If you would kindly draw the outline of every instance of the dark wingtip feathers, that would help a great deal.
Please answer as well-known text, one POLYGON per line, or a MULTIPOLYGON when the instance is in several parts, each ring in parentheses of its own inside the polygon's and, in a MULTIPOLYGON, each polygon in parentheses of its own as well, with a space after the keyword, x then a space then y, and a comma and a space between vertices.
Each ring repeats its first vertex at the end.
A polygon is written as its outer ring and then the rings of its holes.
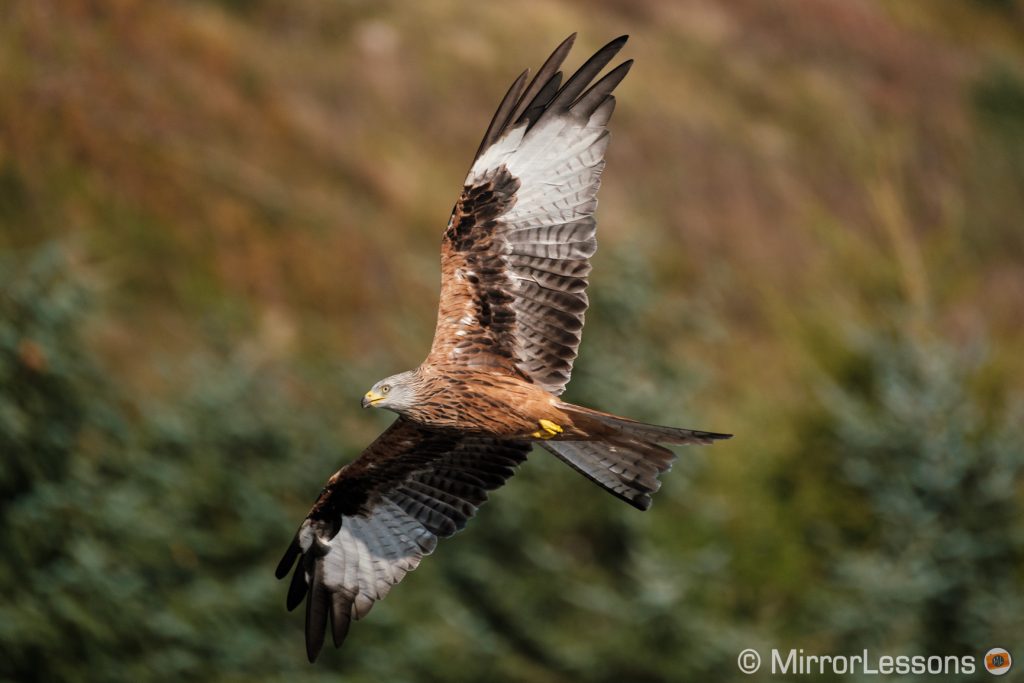
POLYGON ((278 564, 275 571, 275 575, 277 579, 284 579, 288 574, 301 552, 297 536, 291 543, 278 564))
POLYGON ((623 35, 609 42, 588 59, 569 79, 556 95, 549 106, 553 110, 567 111, 589 84, 622 48, 628 39, 628 35, 623 35))
POLYGON ((579 111, 591 113, 604 102, 629 70, 632 60, 620 65, 587 90, 591 82, 621 49, 628 39, 628 35, 619 36, 605 45, 592 56, 563 84, 558 70, 573 46, 577 35, 575 31, 559 44, 528 84, 524 85, 529 71, 520 75, 506 93, 493 118, 473 159, 478 158, 511 127, 526 121, 531 128, 546 110, 565 112, 584 101, 579 111))
POLYGON ((525 69, 517 78, 510 87, 503 98, 487 129, 474 158, 478 157, 499 138, 513 115, 522 96, 526 81, 529 74, 529 69, 525 69))
POLYGON ((351 623, 351 602, 342 593, 338 592, 332 595, 331 602, 331 616, 332 638, 335 648, 340 648, 347 636, 351 623))
MULTIPOLYGON (((519 98, 508 121, 517 124, 527 117, 529 111, 539 106, 541 108, 548 103, 555 92, 547 92, 553 82, 556 91, 561 79, 558 70, 574 44, 577 34, 574 32, 559 44, 538 71, 533 79, 519 98)), ((477 154, 483 153, 483 147, 477 154)))
POLYGON ((305 636, 307 656, 311 663, 315 662, 322 648, 325 636, 329 614, 331 598, 323 583, 321 566, 319 562, 315 567, 310 593, 307 600, 305 636))
POLYGON ((288 611, 292 611, 302 602, 306 595, 308 588, 304 573, 300 566, 294 573, 290 582, 286 600, 286 606, 288 611))
POLYGON ((577 101, 571 105, 572 111, 588 119, 598 107, 606 100, 611 97, 611 93, 625 77, 628 73, 634 62, 630 59, 617 66, 581 95, 577 101))

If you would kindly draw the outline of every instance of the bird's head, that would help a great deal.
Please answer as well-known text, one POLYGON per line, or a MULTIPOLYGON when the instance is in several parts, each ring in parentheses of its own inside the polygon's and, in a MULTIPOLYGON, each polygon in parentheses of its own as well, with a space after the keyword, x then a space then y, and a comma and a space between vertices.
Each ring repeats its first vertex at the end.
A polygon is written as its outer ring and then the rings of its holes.
POLYGON ((414 392, 415 375, 412 370, 388 377, 377 382, 363 397, 361 403, 364 408, 368 407, 385 408, 400 413, 414 405, 414 392))

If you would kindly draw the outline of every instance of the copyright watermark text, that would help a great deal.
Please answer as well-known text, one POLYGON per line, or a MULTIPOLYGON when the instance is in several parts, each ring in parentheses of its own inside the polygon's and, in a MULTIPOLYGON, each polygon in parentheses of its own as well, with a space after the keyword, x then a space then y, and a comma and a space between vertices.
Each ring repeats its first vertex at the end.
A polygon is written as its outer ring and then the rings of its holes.
MULTIPOLYGON (((992 648, 983 655, 874 655, 867 649, 858 654, 846 655, 820 655, 806 653, 802 648, 782 649, 773 648, 768 657, 768 671, 773 675, 819 675, 823 674, 846 675, 969 675, 983 669, 994 675, 1002 675, 1008 672, 1013 664, 1010 653, 1002 648, 992 648)), ((753 674, 762 668, 762 655, 756 649, 748 648, 739 653, 736 664, 742 673, 753 674)))

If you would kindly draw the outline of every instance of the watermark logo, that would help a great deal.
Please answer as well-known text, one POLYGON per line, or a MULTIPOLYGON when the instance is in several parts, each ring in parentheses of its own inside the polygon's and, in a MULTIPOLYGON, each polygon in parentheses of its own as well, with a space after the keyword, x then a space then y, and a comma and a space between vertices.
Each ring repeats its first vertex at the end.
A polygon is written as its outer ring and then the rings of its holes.
POLYGON ((1008 651, 1002 648, 992 648, 986 654, 984 658, 984 665, 986 670, 991 674, 997 676, 1003 675, 1010 671, 1012 664, 1012 659, 1008 651))
POLYGON ((751 647, 742 651, 739 655, 737 661, 738 667, 741 672, 747 674, 752 674, 758 671, 761 665, 761 658, 759 653, 751 647))
POLYGON ((983 666, 991 675, 1000 676, 1009 672, 1012 666, 1012 659, 1009 652, 1002 648, 993 648, 983 655, 932 655, 877 654, 865 649, 855 654, 811 654, 800 648, 781 649, 773 648, 765 655, 767 662, 762 661, 762 654, 750 647, 740 652, 737 661, 738 669, 745 674, 753 674, 761 670, 764 662, 768 674, 775 676, 833 675, 874 676, 951 676, 972 675, 983 666))

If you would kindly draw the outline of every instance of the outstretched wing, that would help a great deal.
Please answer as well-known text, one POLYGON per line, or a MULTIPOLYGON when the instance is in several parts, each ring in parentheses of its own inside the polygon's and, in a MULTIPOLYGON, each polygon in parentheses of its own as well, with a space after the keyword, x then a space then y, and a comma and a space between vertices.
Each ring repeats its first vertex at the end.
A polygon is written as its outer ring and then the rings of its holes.
POLYGON ((578 350, 588 302, 586 291, 591 255, 596 251, 594 212, 608 138, 606 126, 615 106, 611 93, 628 71, 632 62, 624 62, 591 86, 591 82, 627 41, 625 36, 612 41, 593 56, 562 86, 559 68, 572 45, 574 34, 558 47, 527 87, 525 71, 507 92, 486 133, 445 232, 442 245, 442 287, 436 331, 428 363, 490 366, 521 375, 555 394, 562 393, 578 350))
POLYGON ((487 492, 501 486, 514 472, 514 467, 525 460, 531 444, 430 431, 400 417, 354 461, 331 476, 277 568, 277 578, 284 578, 298 559, 288 592, 287 606, 290 611, 306 600, 306 648, 311 662, 319 655, 330 619, 335 647, 342 645, 352 619, 360 619, 435 547, 438 537, 447 537, 462 529, 487 497, 487 492))

